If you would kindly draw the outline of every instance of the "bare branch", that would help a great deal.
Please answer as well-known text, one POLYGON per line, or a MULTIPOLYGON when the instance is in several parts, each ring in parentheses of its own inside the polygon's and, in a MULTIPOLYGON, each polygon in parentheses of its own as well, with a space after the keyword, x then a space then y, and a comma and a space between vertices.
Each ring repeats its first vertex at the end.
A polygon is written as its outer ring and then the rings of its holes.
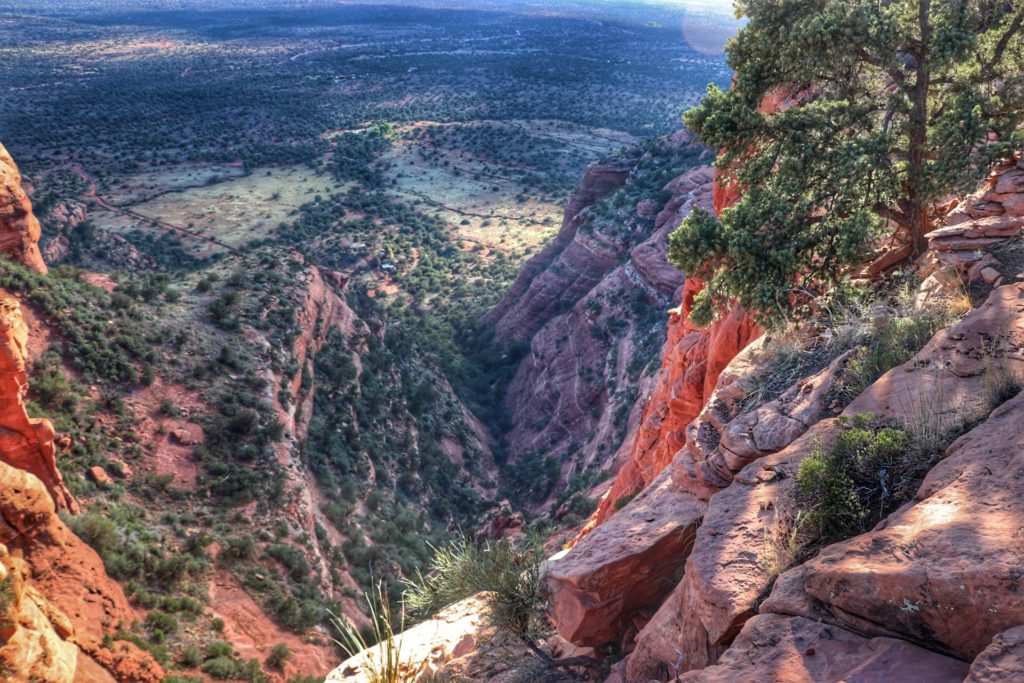
POLYGON ((1024 25, 1024 9, 1021 9, 1016 15, 998 42, 992 57, 986 64, 982 66, 982 72, 988 71, 992 69, 1001 61, 1003 54, 1011 41, 1024 25))

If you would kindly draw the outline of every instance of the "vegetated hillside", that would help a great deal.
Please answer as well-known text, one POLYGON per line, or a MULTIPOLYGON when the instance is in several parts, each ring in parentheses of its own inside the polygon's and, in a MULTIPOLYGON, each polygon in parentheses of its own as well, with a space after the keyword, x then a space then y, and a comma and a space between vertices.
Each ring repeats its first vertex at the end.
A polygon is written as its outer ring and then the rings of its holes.
MULTIPOLYGON (((0 130, 31 177, 10 183, 13 210, 1 243, 23 263, 0 261, 0 286, 17 299, 27 324, 28 415, 50 417, 57 431, 57 464, 30 468, 72 514, 32 513, 56 530, 21 546, 42 600, 68 610, 64 584, 52 589, 40 571, 55 546, 65 548, 107 613, 67 613, 76 627, 79 676, 143 680, 142 674, 250 680, 325 673, 338 659, 323 624, 329 609, 365 624, 363 594, 379 579, 393 598, 441 544, 488 521, 502 488, 539 506, 559 476, 528 478, 545 464, 534 448, 509 457, 499 440, 505 408, 494 391, 511 378, 517 357, 495 353, 494 336, 478 322, 515 278, 521 264, 552 236, 563 198, 591 160, 628 146, 612 164, 630 169, 624 186, 582 214, 574 231, 606 249, 599 284, 581 291, 570 327, 598 321, 580 342, 596 353, 593 371, 623 386, 595 403, 607 442, 624 439, 634 399, 628 388, 658 349, 661 313, 676 297, 680 276, 661 261, 665 235, 685 205, 703 196, 707 170, 664 188, 702 154, 679 137, 634 144, 639 137, 674 129, 678 112, 712 80, 725 82, 722 59, 689 48, 672 29, 642 23, 385 7, 347 7, 277 15, 242 9, 155 13, 92 7, 81 17, 61 7, 5 11, 0 30, 10 43, 0 130), (42 250, 28 197, 43 225, 42 250), (611 56, 603 62, 589 54, 596 45, 611 56)), ((593 439, 579 464, 564 459, 564 479, 574 481, 576 518, 589 506, 583 494, 613 454, 593 439)), ((32 628, 69 659, 71 634, 55 612, 32 628)), ((588 398, 599 376, 586 371, 576 387, 588 398)), ((537 385, 537 371, 520 370, 515 386, 537 385)), ((555 324, 534 330, 550 351, 555 324)), ((571 394, 554 386, 551 399, 567 406, 571 394)), ((501 507, 492 530, 516 518, 501 507)))
MULTIPOLYGON (((273 646, 284 642, 292 653, 285 672, 326 672, 334 662, 333 649, 317 628, 330 608, 361 618, 357 600, 375 579, 386 578, 392 591, 430 557, 429 543, 444 543, 452 528, 472 528, 495 486, 487 436, 453 392, 440 370, 400 322, 389 326, 371 297, 348 291, 344 276, 309 265, 296 252, 276 246, 223 257, 213 265, 185 271, 94 276, 64 265, 45 276, 13 261, 0 262, 0 286, 20 298, 33 323, 28 357, 30 412, 49 416, 62 436, 59 465, 71 494, 54 493, 59 506, 72 507, 71 493, 83 509, 65 523, 100 554, 83 556, 84 569, 121 581, 134 604, 129 616, 96 621, 108 636, 138 644, 165 667, 202 670, 223 677, 261 677, 262 660, 273 646)), ((45 482, 61 480, 59 474, 35 466, 45 482)))

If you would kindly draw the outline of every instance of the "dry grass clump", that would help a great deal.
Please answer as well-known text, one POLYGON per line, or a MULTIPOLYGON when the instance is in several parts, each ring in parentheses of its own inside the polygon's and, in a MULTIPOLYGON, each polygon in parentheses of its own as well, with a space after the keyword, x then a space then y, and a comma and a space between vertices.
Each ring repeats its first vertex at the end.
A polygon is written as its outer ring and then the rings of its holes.
POLYGON ((1014 363, 1003 353, 995 352, 987 355, 983 379, 983 407, 989 412, 1018 394, 1024 387, 1024 374, 1019 364, 1014 363))
POLYGON ((754 377, 746 381, 747 391, 738 405, 738 413, 748 412, 779 397, 794 384, 824 368, 848 348, 844 342, 828 335, 813 334, 794 325, 789 325, 778 332, 772 333, 754 359, 762 370, 754 377))
POLYGON ((364 674, 369 683, 410 683, 418 678, 423 664, 415 664, 402 651, 402 642, 395 637, 404 630, 405 617, 404 607, 398 611, 397 617, 392 612, 386 592, 379 581, 373 594, 366 595, 371 623, 371 632, 368 639, 348 618, 331 614, 331 621, 340 636, 333 641, 351 657, 362 654, 362 666, 364 674))
POLYGON ((791 499, 787 497, 778 499, 774 506, 774 515, 771 523, 765 525, 762 549, 760 555, 761 563, 772 584, 779 575, 798 563, 804 554, 809 542, 806 515, 803 511, 797 510, 791 499))

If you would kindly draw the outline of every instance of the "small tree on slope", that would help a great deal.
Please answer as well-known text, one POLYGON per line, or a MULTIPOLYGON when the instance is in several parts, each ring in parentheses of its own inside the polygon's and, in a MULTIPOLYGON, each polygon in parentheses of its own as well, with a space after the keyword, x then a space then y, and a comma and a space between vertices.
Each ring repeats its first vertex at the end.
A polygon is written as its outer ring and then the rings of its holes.
POLYGON ((871 241, 891 232, 915 256, 924 250, 938 203, 949 194, 975 187, 995 160, 1008 154, 1023 142, 1019 129, 1024 111, 1024 0, 739 0, 735 7, 749 21, 725 49, 736 77, 728 93, 712 85, 703 101, 684 116, 687 126, 705 145, 722 150, 717 163, 743 191, 742 198, 718 218, 697 211, 671 236, 669 258, 678 267, 706 282, 691 314, 695 322, 705 325, 728 300, 736 300, 767 324, 789 315, 803 295, 815 296, 827 290, 850 266, 867 260, 871 241), (763 100, 789 93, 801 103, 770 114, 758 110, 763 100))

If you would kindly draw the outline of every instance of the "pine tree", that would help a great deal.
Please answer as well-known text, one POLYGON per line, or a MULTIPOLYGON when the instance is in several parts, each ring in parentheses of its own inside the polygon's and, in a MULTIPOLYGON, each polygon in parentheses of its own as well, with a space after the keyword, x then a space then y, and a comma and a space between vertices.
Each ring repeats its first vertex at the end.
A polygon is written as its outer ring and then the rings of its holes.
POLYGON ((1020 127, 1024 111, 1024 0, 740 0, 735 7, 749 21, 725 49, 736 79, 727 92, 712 85, 701 103, 685 115, 686 124, 702 143, 721 151, 717 163, 744 192, 741 199, 718 218, 697 211, 670 237, 670 260, 680 268, 706 282, 693 311, 694 321, 706 324, 729 300, 736 300, 768 325, 791 315, 796 307, 825 292, 855 265, 864 264, 877 240, 890 236, 913 257, 925 250, 939 203, 951 194, 974 188, 996 160, 1007 156, 1024 142, 1020 127), (769 114, 758 110, 763 100, 783 94, 799 104, 769 114))

